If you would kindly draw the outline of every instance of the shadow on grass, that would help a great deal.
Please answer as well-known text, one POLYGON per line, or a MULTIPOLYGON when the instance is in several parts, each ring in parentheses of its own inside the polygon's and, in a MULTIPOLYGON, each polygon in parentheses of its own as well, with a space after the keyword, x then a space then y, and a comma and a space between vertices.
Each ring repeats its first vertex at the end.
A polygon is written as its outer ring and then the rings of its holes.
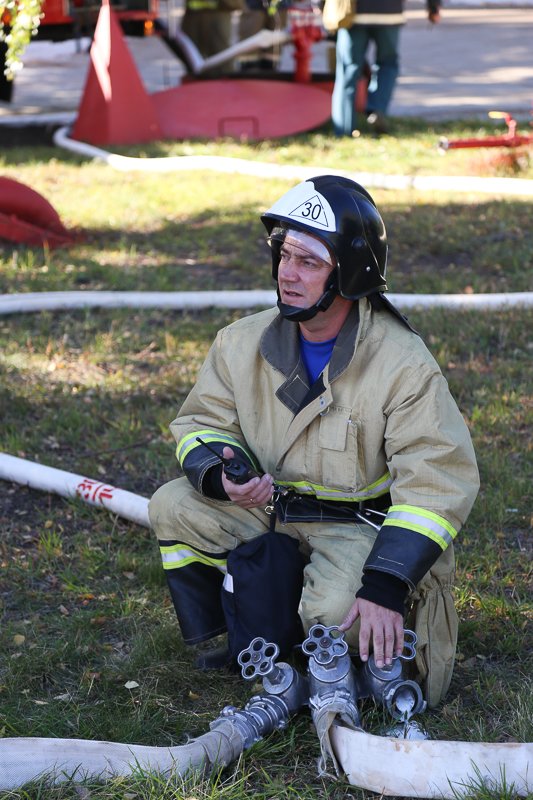
MULTIPOLYGON (((84 241, 74 246, 51 252, 7 244, 0 247, 0 257, 4 262, 0 290, 4 292, 43 291, 86 289, 162 291, 272 288, 271 262, 264 229, 258 218, 256 205, 250 204, 230 209, 219 209, 175 219, 155 219, 142 230, 136 229, 134 221, 124 217, 124 227, 88 227, 83 230, 84 241)), ((440 293, 529 291, 529 277, 533 263, 533 230, 530 226, 530 205, 516 200, 451 203, 413 203, 407 195, 405 200, 392 202, 386 192, 377 199, 386 224, 389 244, 388 288, 394 292, 440 293)))

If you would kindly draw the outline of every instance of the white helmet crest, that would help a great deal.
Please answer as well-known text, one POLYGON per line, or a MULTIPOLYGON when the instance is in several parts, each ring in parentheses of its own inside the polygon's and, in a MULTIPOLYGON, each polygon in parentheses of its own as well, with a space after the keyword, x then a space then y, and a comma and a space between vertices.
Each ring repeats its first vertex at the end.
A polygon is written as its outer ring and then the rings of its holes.
POLYGON ((317 191, 312 182, 307 181, 299 184, 288 192, 269 209, 268 214, 303 222, 306 226, 313 227, 321 231, 336 231, 335 215, 327 199, 317 191))

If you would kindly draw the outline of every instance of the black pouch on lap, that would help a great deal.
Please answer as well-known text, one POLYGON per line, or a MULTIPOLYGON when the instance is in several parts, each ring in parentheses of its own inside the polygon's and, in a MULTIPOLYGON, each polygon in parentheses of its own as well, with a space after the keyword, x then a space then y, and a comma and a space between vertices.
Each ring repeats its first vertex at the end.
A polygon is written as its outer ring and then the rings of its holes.
POLYGON ((355 522, 354 508, 338 503, 329 503, 319 500, 315 497, 308 497, 292 493, 279 496, 275 501, 275 509, 278 520, 283 524, 294 522, 323 522, 334 521, 355 522))
MULTIPOLYGON (((293 492, 288 492, 277 497, 274 502, 277 519, 283 524, 289 523, 322 522, 335 522, 358 523, 366 521, 361 516, 362 510, 359 503, 322 500, 310 495, 303 495, 293 492)), ((364 501, 364 514, 379 515, 373 522, 382 522, 386 514, 378 512, 386 510, 391 504, 390 494, 377 498, 364 501)))
POLYGON ((279 646, 281 655, 286 655, 294 645, 302 641, 303 631, 298 611, 302 591, 305 560, 298 548, 297 540, 276 531, 271 531, 233 549, 227 556, 227 571, 222 590, 222 605, 227 624, 229 649, 232 657, 236 659, 239 653, 248 647, 254 637, 262 637, 268 642, 274 642, 279 646))

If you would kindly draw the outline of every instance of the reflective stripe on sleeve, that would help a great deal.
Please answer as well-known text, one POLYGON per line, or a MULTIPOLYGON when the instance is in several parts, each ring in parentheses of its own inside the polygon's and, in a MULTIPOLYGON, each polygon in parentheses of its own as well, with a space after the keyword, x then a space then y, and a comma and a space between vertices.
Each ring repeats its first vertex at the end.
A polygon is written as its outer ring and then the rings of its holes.
POLYGON ((164 569, 172 569, 181 568, 193 563, 201 563, 208 566, 214 567, 224 573, 226 572, 226 558, 221 558, 211 557, 189 546, 178 543, 171 545, 160 545, 160 551, 164 569))
POLYGON ((233 436, 209 429, 204 429, 185 435, 179 442, 176 449, 176 455, 181 467, 187 455, 194 449, 198 447, 203 447, 202 443, 197 441, 198 436, 208 443, 216 443, 226 445, 234 448, 236 447, 244 451, 252 463, 257 466, 256 461, 246 448, 233 436))
POLYGON ((450 523, 438 514, 416 506, 404 505, 395 505, 391 507, 382 526, 395 526, 410 529, 429 538, 437 544, 444 550, 453 542, 457 532, 450 523))
POLYGON ((219 5, 218 0, 187 0, 186 6, 187 10, 192 11, 201 11, 208 10, 215 11, 219 9, 219 5))

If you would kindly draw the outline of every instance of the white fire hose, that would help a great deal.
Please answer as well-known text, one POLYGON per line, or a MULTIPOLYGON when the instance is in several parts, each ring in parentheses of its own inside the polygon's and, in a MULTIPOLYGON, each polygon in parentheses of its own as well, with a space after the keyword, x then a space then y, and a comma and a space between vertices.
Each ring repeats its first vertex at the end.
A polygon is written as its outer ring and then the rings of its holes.
POLYGON ((384 795, 417 798, 446 798, 457 800, 468 792, 469 784, 477 785, 481 781, 498 796, 497 789, 505 785, 509 794, 527 797, 533 790, 533 743, 490 743, 431 740, 418 741, 377 736, 335 725, 331 730, 331 737, 336 756, 344 771, 350 784, 384 795))
POLYGON ((139 769, 161 773, 171 773, 183 776, 192 771, 207 772, 215 765, 227 766, 243 752, 243 746, 237 733, 228 721, 225 727, 205 734, 185 745, 173 747, 153 747, 102 741, 29 737, 0 739, 0 791, 10 791, 46 775, 56 784, 71 778, 78 781, 90 778, 107 779, 116 776, 127 776, 139 769))
MULTIPOLYGON (((500 744, 452 741, 415 741, 377 736, 338 725, 331 727, 331 740, 337 761, 351 784, 387 796, 422 798, 430 797, 457 800, 458 792, 472 780, 482 779, 495 787, 503 781, 520 797, 533 791, 533 776, 527 767, 533 760, 533 745, 525 743, 500 744)), ((243 711, 220 717, 212 725, 212 730, 186 745, 177 747, 152 747, 100 741, 38 738, 0 738, 0 790, 12 790, 46 773, 57 782, 73 776, 78 780, 90 777, 107 778, 116 775, 130 775, 139 767, 163 773, 187 774, 191 770, 209 771, 214 765, 229 766, 252 742, 248 731, 249 725, 256 725, 258 712, 253 698, 243 711)), ((68 497, 76 497, 148 528, 147 499, 93 479, 0 452, 0 479, 68 497)), ((268 720, 254 740, 283 725, 269 713, 268 720)), ((264 711, 265 699, 259 702, 260 714, 264 711)))
POLYGON ((0 739, 0 790, 9 790, 44 776, 56 783, 69 779, 80 780, 88 778, 104 779, 116 776, 127 776, 140 769, 170 775, 186 776, 190 771, 209 773, 213 768, 226 766, 234 761, 247 749, 274 730, 285 728, 291 715, 298 711, 305 702, 304 683, 298 673, 287 666, 287 672, 280 666, 281 686, 269 686, 263 681, 264 692, 251 698, 242 710, 227 705, 210 726, 210 731, 185 745, 173 747, 154 747, 101 741, 37 738, 0 739))
POLYGON ((325 167, 309 167, 250 161, 238 158, 215 156, 186 156, 142 158, 124 156, 112 153, 92 145, 68 137, 69 127, 61 127, 55 133, 53 139, 55 144, 85 157, 101 160, 114 169, 121 171, 167 172, 199 170, 210 170, 233 174, 249 175, 264 178, 282 178, 298 180, 306 180, 322 173, 348 177, 368 188, 379 188, 399 190, 411 189, 415 190, 484 193, 500 195, 533 196, 533 180, 506 178, 480 178, 464 176, 410 176, 348 171, 325 167))
POLYGON ((109 484, 80 475, 0 452, 0 479, 10 481, 42 491, 54 493, 66 498, 78 498, 94 506, 98 506, 144 527, 149 527, 148 512, 148 499, 128 491, 117 488, 109 484))
MULTIPOLYGON (((236 290, 226 291, 164 292, 114 291, 80 291, 20 293, 0 295, 0 316, 24 312, 49 311, 95 307, 102 308, 162 308, 182 310, 206 309, 212 307, 236 309, 275 306, 277 294, 271 290, 236 290)), ((387 298, 401 309, 432 308, 444 308, 454 310, 504 310, 508 308, 533 307, 533 292, 514 292, 508 293, 465 294, 401 294, 387 293, 387 298)))

